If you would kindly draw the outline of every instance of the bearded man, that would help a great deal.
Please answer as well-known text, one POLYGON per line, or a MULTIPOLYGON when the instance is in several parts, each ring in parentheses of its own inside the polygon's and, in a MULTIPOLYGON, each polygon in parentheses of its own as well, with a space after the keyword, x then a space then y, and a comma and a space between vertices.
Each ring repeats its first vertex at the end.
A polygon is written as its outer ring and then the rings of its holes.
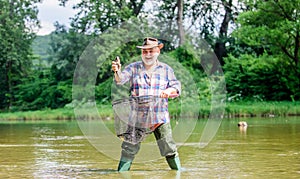
MULTIPOLYGON (((168 109, 168 98, 174 96, 179 96, 181 92, 181 84, 176 78, 173 69, 166 64, 159 61, 158 57, 163 46, 156 38, 146 37, 142 45, 136 47, 141 49, 141 53, 142 61, 134 62, 125 67, 123 71, 121 71, 121 67, 120 58, 112 62, 112 69, 114 72, 114 80, 117 85, 122 85, 128 82, 130 83, 130 93, 132 97, 147 96, 156 96, 160 98, 158 105, 153 108, 155 114, 152 120, 151 129, 156 139, 161 155, 166 158, 166 160, 170 168, 174 170, 180 170, 181 167, 176 145, 175 141, 173 140, 168 109)), ((121 158, 118 167, 118 171, 126 171, 130 170, 131 165, 140 148, 141 142, 134 144, 124 140, 122 146, 121 158)))

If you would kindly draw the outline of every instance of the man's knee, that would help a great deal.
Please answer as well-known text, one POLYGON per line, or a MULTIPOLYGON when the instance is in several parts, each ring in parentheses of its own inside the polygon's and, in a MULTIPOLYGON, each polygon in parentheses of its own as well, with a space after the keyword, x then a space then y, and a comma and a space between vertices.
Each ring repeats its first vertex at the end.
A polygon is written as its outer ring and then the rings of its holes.
POLYGON ((158 141, 157 142, 158 146, 160 150, 161 155, 164 156, 168 156, 177 154, 177 147, 174 141, 167 141, 162 139, 158 141))
POLYGON ((127 142, 123 142, 121 148, 122 146, 122 156, 130 159, 134 159, 135 155, 137 154, 140 149, 140 143, 136 144, 132 144, 127 142))
POLYGON ((157 128, 156 135, 156 137, 157 143, 159 147, 161 155, 163 156, 167 156, 177 154, 177 147, 175 142, 172 136, 172 131, 171 127, 169 123, 168 123, 160 126, 158 130, 157 128))

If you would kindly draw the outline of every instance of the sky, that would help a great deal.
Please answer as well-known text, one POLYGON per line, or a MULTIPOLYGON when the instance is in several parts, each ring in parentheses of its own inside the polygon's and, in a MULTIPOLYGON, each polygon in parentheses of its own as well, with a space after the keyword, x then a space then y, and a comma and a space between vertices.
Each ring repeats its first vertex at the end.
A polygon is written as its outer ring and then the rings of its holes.
POLYGON ((59 4, 58 0, 43 0, 43 2, 39 4, 38 5, 39 12, 38 17, 41 23, 42 27, 38 30, 37 34, 40 35, 45 35, 49 34, 55 30, 55 28, 53 24, 57 21, 61 24, 63 24, 69 27, 70 21, 69 17, 73 17, 76 13, 76 11, 72 9, 73 5, 80 1, 81 0, 69 0, 69 2, 67 2, 66 7, 63 7, 59 6, 59 4))

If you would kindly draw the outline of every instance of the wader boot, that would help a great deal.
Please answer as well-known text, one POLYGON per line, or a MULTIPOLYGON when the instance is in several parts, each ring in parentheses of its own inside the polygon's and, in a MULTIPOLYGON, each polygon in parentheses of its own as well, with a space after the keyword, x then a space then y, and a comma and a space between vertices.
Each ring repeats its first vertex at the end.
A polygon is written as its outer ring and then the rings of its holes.
POLYGON ((125 171, 129 171, 132 163, 132 160, 124 159, 126 158, 121 158, 119 162, 118 169, 119 172, 125 171))
POLYGON ((167 156, 166 159, 169 166, 172 170, 180 170, 181 168, 180 160, 178 156, 173 155, 171 156, 167 156))

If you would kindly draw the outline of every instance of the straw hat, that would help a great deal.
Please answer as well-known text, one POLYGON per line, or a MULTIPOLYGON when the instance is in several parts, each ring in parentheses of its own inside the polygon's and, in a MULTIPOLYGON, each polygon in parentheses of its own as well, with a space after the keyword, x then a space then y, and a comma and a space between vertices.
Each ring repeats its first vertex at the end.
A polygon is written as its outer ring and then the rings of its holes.
POLYGON ((137 46, 137 48, 146 49, 157 47, 159 47, 159 49, 162 49, 164 45, 158 41, 158 39, 150 37, 146 37, 148 38, 145 38, 142 46, 137 46))

